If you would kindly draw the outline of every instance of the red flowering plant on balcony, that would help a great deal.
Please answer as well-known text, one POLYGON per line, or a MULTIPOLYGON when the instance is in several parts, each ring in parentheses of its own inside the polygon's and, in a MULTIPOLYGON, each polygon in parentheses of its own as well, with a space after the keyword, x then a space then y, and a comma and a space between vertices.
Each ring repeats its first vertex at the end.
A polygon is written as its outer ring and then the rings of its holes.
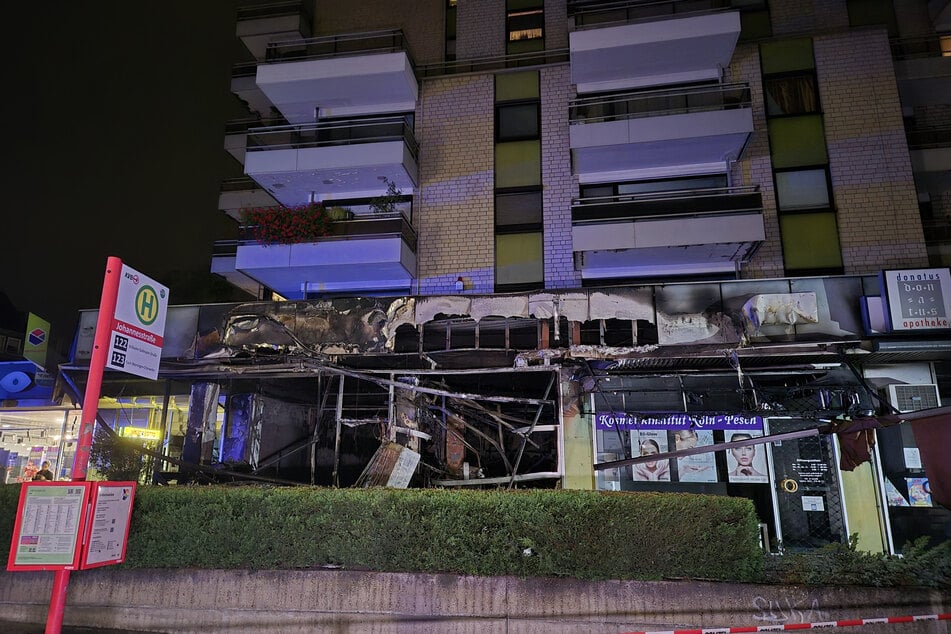
POLYGON ((266 207, 245 209, 243 213, 244 223, 252 238, 264 245, 305 243, 315 241, 319 238, 330 234, 331 219, 326 209, 319 203, 310 203, 305 205, 290 207, 266 207))

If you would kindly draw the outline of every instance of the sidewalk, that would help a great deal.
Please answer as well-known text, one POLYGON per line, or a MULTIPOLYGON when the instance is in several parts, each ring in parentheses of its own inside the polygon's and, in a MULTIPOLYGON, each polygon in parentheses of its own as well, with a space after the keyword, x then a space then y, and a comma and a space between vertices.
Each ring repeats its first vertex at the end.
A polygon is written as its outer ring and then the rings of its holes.
MULTIPOLYGON (((104 634, 108 633, 113 634, 149 634, 141 630, 112 629, 106 628, 68 626, 64 625, 61 630, 61 634, 93 634, 100 633, 104 634)), ((45 631, 45 626, 0 620, 0 630, 6 634, 43 634, 45 631)))

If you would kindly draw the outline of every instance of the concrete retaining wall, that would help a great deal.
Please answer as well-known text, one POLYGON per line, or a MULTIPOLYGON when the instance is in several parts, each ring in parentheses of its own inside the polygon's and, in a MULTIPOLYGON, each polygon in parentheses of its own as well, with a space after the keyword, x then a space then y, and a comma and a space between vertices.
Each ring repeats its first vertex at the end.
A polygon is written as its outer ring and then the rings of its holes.
MULTIPOLYGON (((951 593, 914 589, 782 586, 676 581, 654 582, 613 581, 591 582, 554 578, 473 577, 327 570, 292 571, 125 570, 104 568, 71 573, 64 624, 168 632, 263 632, 476 633, 503 632, 513 634, 550 632, 588 634, 691 628, 753 626, 951 612, 951 593)), ((45 623, 53 573, 1 572, 0 577, 0 613, 5 620, 26 623, 45 623)), ((949 620, 909 624, 862 626, 861 632, 941 633, 951 631, 949 620)))

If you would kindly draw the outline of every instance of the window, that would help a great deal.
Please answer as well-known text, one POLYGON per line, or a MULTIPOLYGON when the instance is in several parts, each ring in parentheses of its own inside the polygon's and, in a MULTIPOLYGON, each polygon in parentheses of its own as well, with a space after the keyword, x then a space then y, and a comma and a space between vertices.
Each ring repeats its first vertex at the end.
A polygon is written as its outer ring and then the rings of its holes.
POLYGON ((446 0, 445 15, 445 61, 452 61, 456 59, 456 40, 457 18, 457 0, 446 0))
POLYGON ((496 138, 495 155, 495 189, 503 189, 541 185, 540 110, 539 85, 538 72, 504 73, 496 76, 495 134, 496 138))
POLYGON ((511 101, 523 101, 533 99, 538 100, 540 95, 539 73, 533 71, 525 72, 503 73, 495 76, 495 103, 499 103, 511 101))
POLYGON ((832 204, 827 151, 815 70, 813 43, 809 37, 760 43, 760 50, 771 159, 773 170, 785 269, 788 275, 836 274, 842 272, 842 260, 835 213, 832 204))
POLYGON ((541 232, 525 232, 527 233, 496 234, 496 287, 514 291, 519 288, 538 288, 543 281, 542 236, 541 232))
POLYGON ((495 185, 497 189, 541 185, 541 160, 540 141, 535 140, 502 143, 496 144, 495 157, 495 185))
POLYGON ((496 138, 498 142, 539 138, 540 122, 540 104, 535 101, 527 103, 520 103, 504 104, 496 106, 496 138))
POLYGON ((506 27, 507 31, 506 54, 513 54, 544 50, 544 13, 542 0, 507 0, 506 27))
POLYGON ((856 27, 858 26, 883 25, 887 27, 889 35, 898 36, 898 28, 892 0, 846 0, 850 26, 856 27))
POLYGON ((760 43, 761 65, 764 76, 793 71, 810 70, 815 68, 812 40, 808 38, 798 38, 800 39, 783 40, 772 42, 760 43))
POLYGON ((542 230, 543 210, 541 171, 540 90, 538 71, 496 74, 495 83, 495 180, 496 288, 501 291, 533 289, 543 286, 542 230))
POLYGON ((835 214, 830 212, 823 213, 783 214, 779 216, 785 266, 787 271, 802 274, 830 274, 841 273, 842 263, 835 214))
POLYGON ((824 164, 828 162, 824 133, 823 121, 821 115, 806 115, 768 120, 768 132, 774 169, 824 164))
POLYGON ((500 233, 515 229, 540 229, 542 221, 542 194, 540 188, 527 191, 519 191, 503 193, 497 193, 495 199, 495 217, 496 231, 500 233))
POLYGON ((772 116, 806 114, 818 112, 818 97, 816 89, 816 79, 814 73, 807 74, 777 77, 773 77, 764 80, 767 115, 772 116))
POLYGON ((770 15, 768 8, 762 8, 758 9, 741 11, 740 17, 741 21, 741 27, 740 40, 750 40, 767 38, 772 35, 770 15))
POLYGON ((830 208, 830 202, 827 169, 818 169, 776 172, 776 191, 778 206, 781 211, 792 210, 830 208))

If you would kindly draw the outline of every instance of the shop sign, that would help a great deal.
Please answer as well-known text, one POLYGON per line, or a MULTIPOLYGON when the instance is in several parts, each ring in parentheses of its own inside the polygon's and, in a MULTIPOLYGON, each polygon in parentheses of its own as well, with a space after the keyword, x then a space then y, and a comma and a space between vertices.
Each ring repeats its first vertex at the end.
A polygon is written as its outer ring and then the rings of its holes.
POLYGON ((895 332, 907 332, 945 330, 951 329, 951 269, 947 268, 886 270, 880 273, 880 285, 886 308, 887 330, 895 332))
POLYGON ((158 440, 162 438, 162 431, 158 429, 153 429, 128 426, 120 428, 119 436, 144 440, 158 440))
POLYGON ((667 413, 639 414, 620 412, 597 412, 595 416, 595 427, 599 430, 619 430, 664 429, 674 430, 685 429, 696 429, 730 431, 763 429, 763 417, 754 415, 728 414, 701 414, 667 413))
POLYGON ((169 289, 154 280, 123 264, 118 284, 115 313, 112 321, 106 367, 155 380, 158 376, 169 296, 169 289))
POLYGON ((48 340, 50 332, 50 323, 31 312, 28 316, 26 335, 23 351, 24 358, 31 361, 40 368, 45 368, 48 345, 48 340))

